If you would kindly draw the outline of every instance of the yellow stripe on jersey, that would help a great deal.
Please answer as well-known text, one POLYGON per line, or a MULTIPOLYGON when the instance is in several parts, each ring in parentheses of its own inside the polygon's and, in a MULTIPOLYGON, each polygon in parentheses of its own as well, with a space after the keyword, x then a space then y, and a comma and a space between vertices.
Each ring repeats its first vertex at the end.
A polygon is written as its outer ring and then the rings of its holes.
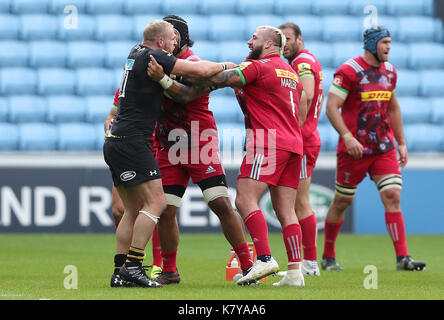
POLYGON ((361 95, 361 101, 379 101, 377 100, 385 101, 389 101, 391 100, 392 92, 390 91, 370 91, 368 92, 362 92, 361 95))
POLYGON ((298 76, 294 73, 291 72, 287 70, 277 69, 275 69, 277 77, 282 78, 288 78, 294 80, 294 81, 299 82, 299 80, 298 76))

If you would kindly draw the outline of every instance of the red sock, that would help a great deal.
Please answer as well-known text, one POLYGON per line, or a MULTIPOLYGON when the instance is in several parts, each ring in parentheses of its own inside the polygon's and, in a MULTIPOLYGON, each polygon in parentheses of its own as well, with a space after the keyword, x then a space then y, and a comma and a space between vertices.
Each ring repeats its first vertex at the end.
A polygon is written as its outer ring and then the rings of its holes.
POLYGON ((160 244, 158 237, 157 228, 157 226, 156 226, 153 232, 152 239, 152 245, 153 261, 153 265, 155 265, 161 267, 162 265, 162 256, 160 244))
POLYGON ((162 252, 163 267, 162 270, 164 272, 172 272, 176 271, 177 267, 176 261, 177 255, 177 247, 174 251, 166 252, 162 252))
POLYGON ((344 220, 341 221, 336 223, 325 220, 324 237, 324 252, 322 257, 325 258, 331 258, 336 256, 335 253, 335 242, 344 221, 344 220))
POLYGON ((269 246, 268 237, 268 227, 265 219, 261 211, 262 210, 257 210, 250 213, 244 220, 253 242, 255 247, 257 256, 267 255, 271 255, 271 251, 269 246))
POLYGON ((402 214, 402 212, 385 212, 385 220, 387 229, 390 236, 393 242, 396 254, 396 256, 407 256, 408 252, 405 231, 405 226, 402 214))
POLYGON ((317 222, 314 212, 313 214, 299 221, 300 227, 301 225, 302 232, 303 238, 302 236, 303 255, 305 260, 317 260, 317 222))
POLYGON ((246 270, 251 266, 253 265, 252 256, 251 258, 249 247, 247 243, 248 242, 246 242, 242 244, 237 246, 238 247, 233 248, 239 260, 240 264, 242 270, 246 270))
POLYGON ((286 249, 287 253, 288 261, 289 264, 301 262, 302 257, 301 256, 302 250, 301 252, 302 242, 302 232, 300 224, 292 224, 287 226, 283 230, 283 236, 286 249))

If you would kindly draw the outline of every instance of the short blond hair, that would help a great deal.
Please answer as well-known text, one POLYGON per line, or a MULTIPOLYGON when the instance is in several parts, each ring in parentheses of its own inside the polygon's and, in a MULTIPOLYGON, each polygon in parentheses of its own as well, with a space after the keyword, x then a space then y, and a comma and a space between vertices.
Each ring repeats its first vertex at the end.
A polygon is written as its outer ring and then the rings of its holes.
POLYGON ((147 24, 144 29, 143 34, 143 41, 155 41, 157 37, 161 37, 165 36, 167 31, 169 28, 173 28, 173 25, 163 20, 159 19, 160 20, 154 20, 147 24))
POLYGON ((261 26, 257 27, 257 30, 262 29, 269 31, 272 40, 275 46, 279 47, 279 50, 281 56, 284 52, 284 48, 286 43, 286 38, 282 31, 282 30, 272 26, 261 26))

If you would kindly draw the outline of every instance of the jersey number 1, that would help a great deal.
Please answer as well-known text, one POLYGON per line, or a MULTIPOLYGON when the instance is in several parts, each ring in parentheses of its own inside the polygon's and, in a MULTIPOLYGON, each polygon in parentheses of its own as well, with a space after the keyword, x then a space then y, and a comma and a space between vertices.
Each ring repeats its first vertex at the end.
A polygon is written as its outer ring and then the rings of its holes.
POLYGON ((119 89, 119 93, 118 98, 125 97, 125 91, 129 73, 130 70, 132 70, 135 60, 133 59, 127 59, 127 60, 121 82, 119 89))

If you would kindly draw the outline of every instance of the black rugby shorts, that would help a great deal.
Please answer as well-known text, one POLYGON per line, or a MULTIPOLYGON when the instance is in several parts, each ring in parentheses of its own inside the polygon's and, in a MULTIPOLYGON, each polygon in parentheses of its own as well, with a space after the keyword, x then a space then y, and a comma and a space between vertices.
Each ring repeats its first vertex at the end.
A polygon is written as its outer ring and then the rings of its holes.
POLYGON ((152 180, 161 178, 160 170, 157 162, 152 152, 144 138, 135 138, 130 137, 126 138, 106 138, 103 148, 104 158, 111 171, 113 182, 116 187, 122 184, 127 188, 152 180))

